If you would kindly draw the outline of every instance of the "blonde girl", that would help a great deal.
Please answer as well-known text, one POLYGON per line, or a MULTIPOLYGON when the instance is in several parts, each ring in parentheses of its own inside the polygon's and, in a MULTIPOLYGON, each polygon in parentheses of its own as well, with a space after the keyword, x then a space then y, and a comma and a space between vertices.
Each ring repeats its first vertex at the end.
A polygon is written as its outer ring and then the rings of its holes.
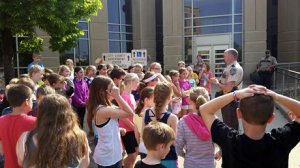
MULTIPOLYGON (((174 130, 174 131, 176 135, 177 129, 177 123, 178 119, 177 116, 168 111, 167 110, 169 102, 171 101, 173 92, 172 93, 172 88, 171 84, 167 83, 161 83, 157 84, 154 90, 154 101, 155 105, 154 108, 148 109, 145 111, 143 127, 152 121, 157 121, 162 122, 168 125, 174 130)), ((165 159, 163 159, 161 163, 166 167, 169 168, 177 168, 177 155, 175 149, 176 148, 172 145, 168 154, 165 159)))
POLYGON ((99 138, 95 149, 93 157, 96 164, 101 168, 105 167, 116 168, 122 167, 121 163, 122 157, 122 149, 121 140, 118 121, 119 118, 126 118, 134 115, 134 113, 130 107, 121 96, 119 88, 116 87, 111 79, 107 77, 103 76, 95 77, 91 84, 90 89, 89 95, 88 112, 88 120, 90 121, 94 120, 99 138), (111 102, 113 99, 119 104, 119 108, 113 106, 111 102))
POLYGON ((201 87, 197 87, 192 89, 191 90, 189 100, 189 102, 192 107, 192 112, 182 118, 178 123, 178 130, 176 138, 176 145, 175 145, 177 153, 184 158, 184 168, 192 168, 196 167, 203 168, 215 168, 214 153, 214 145, 211 138, 209 129, 207 129, 198 109, 202 104, 206 103, 209 99, 208 93, 205 88, 201 87))
MULTIPOLYGON (((127 168, 133 168, 137 155, 138 149, 138 145, 139 133, 136 126, 133 121, 134 116, 130 116, 130 117, 123 119, 119 120, 119 125, 123 130, 127 130, 125 134, 121 136, 121 138, 127 154, 127 156, 124 160, 124 167, 127 168)), ((121 97, 125 100, 132 110, 133 111, 135 110, 136 106, 136 102, 133 95, 132 96, 131 92, 137 90, 139 83, 139 78, 137 74, 133 73, 127 73, 121 85, 121 97)))
POLYGON ((178 116, 181 117, 185 115, 190 111, 188 110, 192 107, 189 104, 188 100, 188 96, 187 94, 190 89, 191 89, 191 87, 190 83, 187 78, 188 74, 188 72, 186 68, 180 68, 179 71, 179 85, 181 89, 182 93, 182 99, 181 114, 178 116))
POLYGON ((87 67, 85 71, 85 74, 84 79, 88 85, 89 88, 92 81, 96 75, 96 73, 97 71, 95 66, 91 65, 87 67))

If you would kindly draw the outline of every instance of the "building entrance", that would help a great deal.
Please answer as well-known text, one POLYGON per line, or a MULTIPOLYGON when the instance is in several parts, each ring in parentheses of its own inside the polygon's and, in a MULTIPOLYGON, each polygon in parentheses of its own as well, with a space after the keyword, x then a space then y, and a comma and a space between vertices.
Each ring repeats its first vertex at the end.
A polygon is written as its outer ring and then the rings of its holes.
MULTIPOLYGON (((194 55, 201 55, 204 61, 209 63, 211 68, 211 70, 215 75, 216 77, 220 77, 222 74, 223 70, 226 66, 223 55, 225 50, 229 48, 231 41, 230 35, 219 35, 217 36, 209 36, 195 37, 195 42, 194 40, 195 48, 194 55)), ((197 57, 193 58, 192 62, 196 62, 197 57)))

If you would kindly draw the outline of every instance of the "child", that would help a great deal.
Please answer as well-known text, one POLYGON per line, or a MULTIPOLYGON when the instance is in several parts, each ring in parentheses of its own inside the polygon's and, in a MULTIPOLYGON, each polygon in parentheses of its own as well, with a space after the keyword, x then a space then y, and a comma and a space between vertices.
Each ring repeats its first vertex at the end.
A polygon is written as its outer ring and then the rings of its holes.
MULTIPOLYGON (((128 168, 132 168, 137 157, 138 145, 139 134, 136 126, 133 121, 133 116, 119 120, 119 124, 120 128, 122 128, 126 130, 126 131, 125 135, 122 135, 121 138, 126 151, 128 157, 124 159, 124 167, 128 168)), ((125 77, 123 82, 122 82, 120 90, 122 91, 121 96, 128 104, 131 108, 133 112, 134 111, 136 107, 136 102, 133 95, 130 93, 133 91, 137 90, 137 89, 139 82, 139 77, 134 73, 127 73, 125 77)))
POLYGON ((177 128, 176 145, 175 145, 177 153, 183 157, 184 157, 184 168, 196 168, 194 167, 202 168, 200 167, 207 168, 215 168, 214 155, 214 151, 215 149, 211 139, 210 133, 205 124, 200 114, 199 110, 199 106, 207 102, 209 99, 208 93, 205 88, 201 87, 192 88, 189 99, 189 102, 192 107, 192 112, 182 118, 179 122, 177 128))
POLYGON ((7 98, 9 103, 13 110, 11 114, 5 115, 0 117, 0 145, 3 149, 3 151, 0 151, 0 155, 3 154, 5 155, 5 168, 17 168, 21 166, 18 166, 16 151, 16 145, 17 141, 22 133, 30 130, 34 128, 36 118, 31 116, 27 115, 32 109, 32 90, 28 87, 24 85, 18 84, 10 87, 7 92, 7 98))
POLYGON ((208 92, 211 99, 211 78, 213 78, 213 74, 210 70, 210 65, 206 62, 205 61, 202 65, 202 68, 200 72, 199 71, 200 86, 205 88, 208 92))
POLYGON ((97 71, 96 75, 100 75, 107 76, 108 75, 107 72, 107 68, 106 64, 99 64, 97 67, 97 71))
POLYGON ((46 85, 43 85, 39 87, 36 92, 36 104, 37 104, 36 106, 32 108, 32 112, 30 114, 33 116, 37 117, 37 106, 39 103, 44 97, 45 96, 51 94, 55 94, 55 90, 51 87, 46 85))
POLYGON ((86 69, 86 73, 84 79, 88 85, 89 88, 92 81, 96 75, 96 67, 92 65, 88 66, 86 69))
POLYGON ((152 121, 144 128, 143 135, 143 139, 145 143, 145 145, 148 151, 147 157, 141 160, 136 163, 135 168, 166 168, 164 165, 159 162, 166 157, 170 150, 171 145, 174 143, 175 139, 175 134, 172 128, 169 126, 165 124, 160 122, 152 121))
POLYGON ((36 126, 32 131, 23 133, 19 139, 15 150, 17 154, 19 165, 23 167, 46 167, 50 168, 63 167, 88 167, 89 161, 89 155, 90 151, 87 138, 85 132, 79 128, 76 115, 73 111, 71 106, 66 98, 62 95, 52 94, 44 97, 39 104, 38 109, 39 114, 36 122, 36 126))
POLYGON ((169 73, 169 75, 171 79, 170 83, 171 82, 172 83, 174 95, 172 100, 170 106, 171 109, 173 114, 178 115, 181 110, 182 99, 181 96, 182 96, 181 93, 181 89, 179 85, 179 72, 176 70, 171 70, 169 73))
POLYGON ((126 74, 126 70, 125 72, 122 68, 115 68, 111 71, 110 76, 110 77, 113 81, 116 86, 119 87, 120 82, 123 80, 126 74))
MULTIPOLYGON (((65 77, 66 84, 65 89, 65 94, 67 98, 69 98, 73 95, 74 91, 74 85, 73 81, 74 77, 74 69, 72 68, 73 70, 71 71, 69 67, 65 65, 61 65, 59 68, 58 74, 64 77, 65 77)), ((70 60, 69 58, 68 60, 70 60)))
POLYGON ((274 119, 274 101, 276 101, 292 111, 299 118, 300 116, 300 102, 269 90, 262 86, 256 85, 250 85, 249 87, 244 89, 233 92, 214 99, 200 107, 200 111, 203 119, 207 127, 211 132, 212 140, 221 147, 223 160, 222 166, 225 168, 242 167, 270 167, 274 168, 281 167, 288 167, 288 160, 290 151, 295 147, 300 140, 300 128, 299 119, 293 122, 286 124, 283 128, 274 129, 269 133, 265 133, 266 126, 274 119), (218 119, 215 114, 218 110, 232 101, 241 99, 237 110, 237 115, 242 121, 244 129, 244 134, 240 134, 235 130, 229 127, 218 119))
POLYGON ((182 96, 182 102, 181 113, 179 117, 181 117, 185 115, 189 112, 190 106, 188 102, 188 97, 186 93, 188 93, 185 91, 189 91, 191 88, 191 86, 188 80, 187 79, 188 72, 186 68, 180 68, 179 71, 180 77, 179 81, 179 85, 183 93, 182 96))
POLYGON ((65 78, 66 80, 66 78, 62 76, 55 73, 53 73, 48 76, 48 80, 49 86, 53 88, 56 92, 58 94, 60 94, 66 96, 65 90, 66 86, 65 78))
POLYGON ((188 72, 187 78, 192 88, 196 87, 197 85, 197 83, 193 76, 193 72, 194 74, 192 67, 189 66, 186 68, 188 72))
POLYGON ((88 116, 89 120, 94 120, 99 137, 97 145, 96 145, 93 158, 98 167, 106 167, 117 168, 121 167, 122 152, 122 148, 119 128, 118 119, 133 116, 133 112, 129 105, 123 99, 120 94, 119 88, 115 87, 111 79, 107 77, 103 76, 95 77, 91 84, 90 89, 88 108, 88 116), (116 100, 120 108, 113 107, 111 101, 112 99, 116 100))
MULTIPOLYGON (((142 133, 142 125, 145 112, 145 110, 153 107, 154 105, 154 88, 152 87, 147 87, 143 89, 140 94, 140 100, 137 105, 137 108, 135 109, 134 122, 136 125, 140 133, 142 133)), ((146 157, 147 151, 144 144, 142 140, 142 138, 140 138, 139 149, 139 151, 141 158, 142 159, 146 157)))
POLYGON ((83 128, 83 123, 85 114, 85 110, 86 104, 88 99, 89 91, 87 84, 83 78, 84 76, 84 72, 82 68, 80 67, 75 67, 74 70, 74 85, 75 89, 74 90, 74 94, 72 97, 72 105, 74 108, 74 109, 78 116, 78 119, 80 123, 80 127, 83 128))
POLYGON ((42 68, 38 65, 33 65, 29 70, 29 72, 28 73, 30 78, 34 81, 35 85, 35 92, 39 86, 43 85, 43 82, 41 80, 43 76, 43 72, 42 68))
MULTIPOLYGON (((169 104, 172 98, 172 88, 171 84, 161 83, 159 85, 158 83, 154 90, 154 101, 155 105, 153 109, 147 109, 145 112, 143 125, 146 125, 152 121, 157 121, 162 122, 168 125, 174 130, 175 134, 176 134, 177 127, 177 123, 178 119, 177 116, 167 111, 168 104, 169 104)), ((166 157, 162 162, 162 164, 168 168, 177 168, 177 156, 174 145, 171 145, 171 149, 167 156, 166 157)))

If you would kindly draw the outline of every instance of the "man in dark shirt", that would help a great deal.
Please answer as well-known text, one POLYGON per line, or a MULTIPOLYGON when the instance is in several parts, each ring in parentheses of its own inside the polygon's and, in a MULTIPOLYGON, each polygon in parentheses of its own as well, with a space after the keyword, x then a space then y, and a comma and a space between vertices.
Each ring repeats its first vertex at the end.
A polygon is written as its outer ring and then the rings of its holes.
POLYGON ((280 167, 288 168, 288 159, 290 151, 295 147, 300 140, 300 102, 282 95, 276 93, 261 86, 255 85, 248 86, 248 88, 224 95, 209 102, 200 107, 200 111, 206 125, 211 131, 213 141, 221 147, 223 160, 222 166, 225 168, 246 167, 256 168, 271 167, 273 168, 280 167), (235 130, 229 127, 217 118, 215 114, 218 110, 233 100, 241 99, 238 109, 237 107, 237 115, 242 121, 244 129, 244 134, 240 134, 235 130), (269 133, 265 133, 266 126, 273 120, 274 116, 273 112, 274 108, 274 100, 283 105, 293 112, 297 117, 292 123, 288 123, 282 128, 274 129, 269 133))

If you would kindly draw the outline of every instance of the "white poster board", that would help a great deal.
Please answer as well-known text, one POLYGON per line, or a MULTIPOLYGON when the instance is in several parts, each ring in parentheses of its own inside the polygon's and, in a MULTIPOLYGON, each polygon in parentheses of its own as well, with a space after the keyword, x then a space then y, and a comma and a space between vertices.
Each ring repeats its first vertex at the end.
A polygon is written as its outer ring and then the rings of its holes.
POLYGON ((136 64, 138 63, 144 65, 142 66, 147 66, 147 50, 141 49, 137 50, 132 50, 131 55, 132 53, 132 65, 136 64))
POLYGON ((103 53, 102 55, 103 61, 104 59, 105 64, 111 64, 118 65, 120 67, 124 69, 127 69, 131 64, 131 53, 103 53))

